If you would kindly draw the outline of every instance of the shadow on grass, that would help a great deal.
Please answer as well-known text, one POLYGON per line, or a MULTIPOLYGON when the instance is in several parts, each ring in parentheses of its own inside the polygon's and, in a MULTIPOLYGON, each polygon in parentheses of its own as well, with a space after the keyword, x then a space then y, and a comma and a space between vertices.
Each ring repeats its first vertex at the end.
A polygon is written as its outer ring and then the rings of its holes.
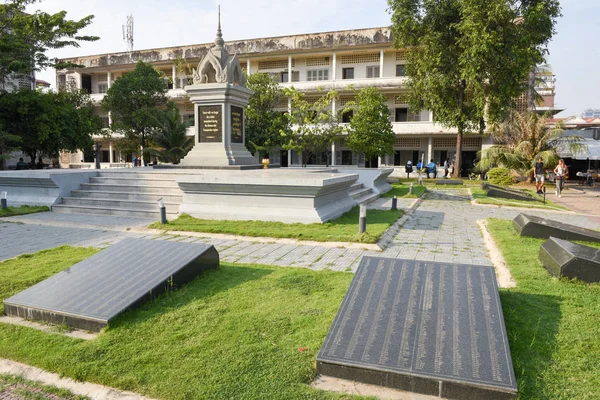
POLYGON ((446 188, 442 187, 438 187, 433 190, 429 190, 422 196, 426 200, 431 200, 454 201, 469 201, 470 199, 468 195, 461 195, 455 194, 448 192, 440 192, 446 188))
POLYGON ((179 308, 187 306, 196 301, 201 301, 251 281, 260 279, 272 273, 273 269, 235 265, 235 266, 221 262, 221 266, 215 270, 208 270, 203 272, 193 280, 182 287, 174 289, 159 295, 155 298, 126 311, 109 323, 109 329, 130 328, 145 321, 179 308))
POLYGON ((500 295, 511 352, 519 393, 521 399, 543 399, 550 398, 543 377, 553 362, 554 349, 557 345, 556 338, 561 317, 560 304, 562 299, 558 296, 524 293, 512 290, 501 290, 500 295))

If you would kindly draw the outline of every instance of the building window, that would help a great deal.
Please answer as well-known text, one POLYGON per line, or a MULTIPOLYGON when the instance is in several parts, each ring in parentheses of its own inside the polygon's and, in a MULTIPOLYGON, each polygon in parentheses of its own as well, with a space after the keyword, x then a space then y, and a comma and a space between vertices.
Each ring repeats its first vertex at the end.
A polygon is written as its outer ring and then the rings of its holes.
POLYGON ((342 79, 354 79, 354 68, 343 68, 342 71, 342 79))
POLYGON ((365 67, 367 68, 366 72, 367 78, 376 78, 380 77, 380 67, 378 66, 369 66, 365 67))
POLYGON ((415 113, 411 112, 408 108, 396 108, 395 111, 395 122, 417 122, 421 121, 420 117, 420 113, 415 113))
POLYGON ((98 86, 98 93, 103 94, 107 93, 108 88, 108 84, 106 83, 99 83, 98 86))
POLYGON ((353 116, 353 110, 347 110, 342 113, 342 122, 345 123, 349 123, 353 116))
POLYGON ((398 77, 402 77, 406 76, 406 66, 403 64, 398 64, 400 65, 396 65, 396 76, 398 77))
POLYGON ((341 155, 342 161, 342 165, 352 165, 353 158, 352 156, 352 152, 347 150, 343 150, 341 155))
POLYGON ((328 72, 330 72, 327 69, 323 70, 308 70, 307 73, 307 81, 319 81, 328 80, 328 72))
POLYGON ((286 72, 281 72, 280 77, 281 80, 279 81, 283 83, 288 82, 289 74, 286 70, 286 72))

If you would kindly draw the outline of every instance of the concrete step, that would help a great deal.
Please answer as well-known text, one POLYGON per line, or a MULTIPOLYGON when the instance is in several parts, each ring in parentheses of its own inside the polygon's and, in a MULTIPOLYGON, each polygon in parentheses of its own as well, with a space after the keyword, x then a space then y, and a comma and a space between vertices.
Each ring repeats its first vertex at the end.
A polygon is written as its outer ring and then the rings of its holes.
POLYGON ((380 197, 380 194, 375 193, 371 192, 371 193, 365 195, 359 198, 355 199, 356 204, 362 204, 366 205, 374 201, 380 197))
POLYGON ((168 194, 171 195, 183 195, 183 193, 180 189, 170 186, 154 186, 119 184, 107 184, 89 183, 87 184, 82 184, 80 189, 85 190, 121 192, 130 193, 168 194))
MULTIPOLYGON (((158 220, 160 219, 160 212, 157 210, 156 212, 141 210, 122 208, 117 208, 109 209, 102 207, 67 205, 60 204, 52 206, 52 211, 66 213, 89 214, 123 216, 147 218, 152 218, 158 220)), ((175 219, 179 214, 167 212, 167 219, 175 219)))
POLYGON ((353 199, 357 199, 362 197, 368 194, 372 193, 372 192, 371 188, 358 188, 360 189, 348 191, 350 195, 353 199))
POLYGON ((183 175, 180 173, 158 173, 148 172, 120 171, 100 170, 97 177, 110 178, 149 179, 160 179, 176 181, 176 177, 183 175))
MULTIPOLYGON (((140 200, 128 200, 87 198, 65 197, 61 204, 68 205, 101 207, 111 209, 132 209, 155 212, 155 211, 159 211, 159 205, 157 201, 147 201, 146 199, 140 200)), ((169 203, 165 202, 164 204, 168 213, 177 213, 180 205, 179 203, 169 203)))
POLYGON ((132 177, 123 178, 125 177, 92 177, 89 179, 89 183, 95 183, 109 185, 127 185, 148 186, 152 186, 171 187, 178 188, 177 181, 170 179, 144 178, 132 177))
POLYGON ((365 186, 361 183, 354 183, 349 189, 350 192, 360 189, 361 189, 365 186))
POLYGON ((96 190, 73 190, 71 193, 71 197, 76 198, 91 198, 100 199, 123 200, 132 200, 157 201, 162 198, 165 203, 175 203, 180 204, 183 200, 182 194, 162 194, 142 193, 144 194, 129 192, 119 192, 96 190))

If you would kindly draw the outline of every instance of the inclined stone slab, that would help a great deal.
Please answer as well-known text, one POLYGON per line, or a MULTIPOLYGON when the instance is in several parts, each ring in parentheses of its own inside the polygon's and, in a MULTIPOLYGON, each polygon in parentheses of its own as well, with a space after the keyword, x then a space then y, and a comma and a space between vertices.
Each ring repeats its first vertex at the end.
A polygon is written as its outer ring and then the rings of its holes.
POLYGON ((540 246, 539 258, 542 263, 549 273, 557 277, 566 277, 570 279, 576 278, 586 282, 600 282, 600 249, 574 243, 564 240, 552 237, 540 246))
POLYGON ((65 324, 78 328, 93 331, 99 331, 122 312, 147 300, 162 292, 178 287, 192 280, 203 270, 217 268, 219 264, 219 255, 212 245, 128 238, 88 258, 9 298, 4 301, 4 311, 8 315, 57 324, 65 324))
POLYGON ((465 265, 370 257, 363 257, 353 280, 317 357, 317 372, 324 375, 447 398, 474 399, 514 399, 518 395, 495 275, 494 267, 465 265))
POLYGON ((600 232, 572 225, 566 224, 560 222, 526 214, 519 214, 513 221, 513 225, 517 231, 521 236, 525 236, 548 239, 552 236, 558 238, 571 241, 575 240, 593 242, 600 242, 600 232))
POLYGON ((486 183, 483 183, 481 188, 485 190, 488 197, 503 198, 512 200, 533 201, 540 201, 540 200, 523 192, 506 188, 499 186, 486 183))
POLYGON ((436 185, 463 185, 463 181, 461 180, 454 180, 448 179, 444 179, 442 180, 437 180, 435 181, 436 185))

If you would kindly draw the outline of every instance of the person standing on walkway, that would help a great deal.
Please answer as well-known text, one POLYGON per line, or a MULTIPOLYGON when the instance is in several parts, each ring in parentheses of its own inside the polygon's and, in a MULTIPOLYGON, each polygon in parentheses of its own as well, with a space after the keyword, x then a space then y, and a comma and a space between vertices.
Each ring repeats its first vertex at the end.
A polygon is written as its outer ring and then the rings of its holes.
POLYGON ((448 178, 447 177, 449 170, 449 158, 446 158, 443 165, 444 169, 444 178, 448 178))
POLYGON ((536 186, 536 192, 539 194, 543 194, 544 184, 544 172, 545 174, 544 167, 542 157, 538 157, 538 162, 536 162, 534 167, 536 186))
POLYGON ((556 194, 560 199, 562 190, 563 190, 565 177, 568 175, 568 169, 566 165, 565 164, 563 159, 559 159, 559 164, 555 167, 554 172, 556 176, 555 182, 556 184, 556 194))

